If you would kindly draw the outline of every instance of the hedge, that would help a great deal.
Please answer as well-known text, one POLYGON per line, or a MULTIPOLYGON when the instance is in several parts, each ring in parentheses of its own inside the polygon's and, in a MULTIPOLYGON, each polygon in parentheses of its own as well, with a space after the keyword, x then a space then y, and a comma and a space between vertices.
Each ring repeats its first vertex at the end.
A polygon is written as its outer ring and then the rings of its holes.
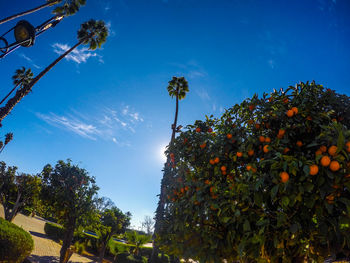
POLYGON ((23 229, 1 218, 0 219, 0 262, 13 263, 18 263, 22 262, 25 258, 29 256, 34 247, 34 243, 32 238, 30 234, 23 229))
POLYGON ((51 238, 58 241, 58 240, 62 240, 64 237, 65 230, 64 229, 62 226, 52 223, 45 223, 44 230, 47 235, 51 238))

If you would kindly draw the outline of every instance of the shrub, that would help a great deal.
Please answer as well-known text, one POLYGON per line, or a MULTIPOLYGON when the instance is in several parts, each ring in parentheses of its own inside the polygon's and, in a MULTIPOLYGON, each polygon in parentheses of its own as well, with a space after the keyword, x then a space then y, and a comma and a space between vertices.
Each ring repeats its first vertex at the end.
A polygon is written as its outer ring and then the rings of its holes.
POLYGON ((64 236, 64 233, 65 231, 63 227, 59 225, 51 223, 46 223, 44 229, 45 233, 51 238, 55 240, 62 240, 64 236))
POLYGON ((85 244, 83 243, 76 242, 74 243, 75 251, 79 254, 83 254, 81 253, 85 252, 85 244))
POLYGON ((21 228, 12 223, 0 218, 0 262, 4 262, 13 263, 21 262, 28 256, 29 256, 34 247, 34 244, 31 235, 21 228))

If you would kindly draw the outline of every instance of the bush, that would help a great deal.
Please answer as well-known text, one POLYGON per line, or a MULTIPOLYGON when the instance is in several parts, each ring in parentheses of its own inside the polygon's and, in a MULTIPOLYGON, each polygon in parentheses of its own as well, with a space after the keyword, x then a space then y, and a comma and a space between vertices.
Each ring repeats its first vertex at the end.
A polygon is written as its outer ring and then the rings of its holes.
POLYGON ((64 236, 64 233, 65 231, 63 227, 59 225, 51 223, 46 223, 44 229, 45 233, 51 238, 55 240, 62 240, 64 236))
POLYGON ((85 244, 83 243, 75 242, 74 245, 75 251, 79 254, 83 254, 81 253, 85 252, 86 248, 85 250, 85 244))
POLYGON ((0 262, 4 262, 13 263, 21 262, 28 256, 29 256, 34 247, 34 244, 31 235, 21 228, 12 223, 0 218, 0 262))

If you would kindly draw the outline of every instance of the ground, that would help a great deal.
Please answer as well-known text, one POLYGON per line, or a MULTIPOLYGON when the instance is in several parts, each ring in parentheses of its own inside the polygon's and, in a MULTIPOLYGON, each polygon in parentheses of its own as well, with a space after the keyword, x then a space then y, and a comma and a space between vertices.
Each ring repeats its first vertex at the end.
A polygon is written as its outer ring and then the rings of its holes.
MULTIPOLYGON (((44 231, 45 220, 39 217, 28 217, 21 214, 18 214, 13 221, 13 223, 21 227, 27 231, 31 234, 34 242, 34 249, 29 259, 32 262, 39 263, 54 262, 59 262, 59 254, 61 247, 61 245, 49 239, 46 235, 44 231)), ((75 263, 82 262, 96 262, 93 258, 89 258, 81 256, 75 253, 71 257, 69 262, 75 263)), ((3 208, 0 204, 0 217, 4 218, 3 208)))

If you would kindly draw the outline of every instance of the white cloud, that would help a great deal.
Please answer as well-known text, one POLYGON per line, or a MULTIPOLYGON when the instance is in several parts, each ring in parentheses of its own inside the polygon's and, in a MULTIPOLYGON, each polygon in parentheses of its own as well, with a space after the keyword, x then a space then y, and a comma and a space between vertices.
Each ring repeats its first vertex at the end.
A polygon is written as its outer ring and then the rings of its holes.
POLYGON ((196 92, 201 99, 204 100, 209 100, 211 99, 207 91, 203 90, 196 90, 196 92))
MULTIPOLYGON (((65 57, 65 59, 73 61, 79 64, 81 63, 85 63, 88 59, 92 57, 96 57, 100 63, 104 63, 102 56, 98 54, 94 51, 89 50, 87 47, 80 47, 82 48, 77 47, 65 57)), ((54 52, 60 55, 67 51, 71 47, 66 44, 54 43, 52 46, 54 52)))
POLYGON ((269 59, 267 62, 269 66, 273 69, 275 68, 275 61, 273 59, 269 59))
POLYGON ((93 125, 84 122, 71 116, 60 116, 53 113, 46 114, 36 113, 37 117, 43 120, 47 123, 54 126, 59 127, 61 127, 79 135, 82 137, 87 138, 92 140, 96 140, 96 136, 100 134, 101 134, 101 132, 98 128, 93 125))
POLYGON ((33 60, 24 54, 23 53, 19 53, 19 56, 23 58, 29 62, 32 66, 38 69, 42 68, 41 67, 34 63, 33 60))
POLYGON ((203 78, 207 76, 207 72, 194 60, 191 60, 184 64, 182 63, 170 63, 170 65, 174 66, 180 69, 180 71, 176 73, 178 74, 183 75, 187 78, 190 79, 200 78, 203 78))
POLYGON ((60 128, 74 133, 86 139, 95 140, 101 139, 110 141, 121 146, 130 146, 130 143, 124 138, 128 138, 130 136, 130 132, 135 133, 138 126, 143 120, 139 112, 137 112, 127 105, 123 105, 119 111, 114 109, 108 108, 103 109, 103 111, 94 116, 82 113, 73 109, 69 114, 61 115, 53 113, 44 114, 42 113, 36 113, 37 117, 52 126, 60 128))

